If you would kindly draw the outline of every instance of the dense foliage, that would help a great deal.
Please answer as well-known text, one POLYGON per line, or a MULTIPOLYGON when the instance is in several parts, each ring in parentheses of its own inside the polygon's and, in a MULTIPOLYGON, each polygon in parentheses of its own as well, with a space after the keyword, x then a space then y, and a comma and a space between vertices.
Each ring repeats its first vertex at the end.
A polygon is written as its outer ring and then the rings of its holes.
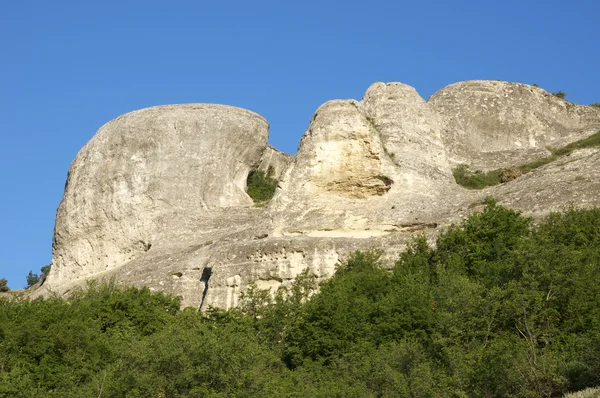
POLYGON ((253 200, 258 205, 264 204, 272 198, 276 189, 278 181, 273 178, 273 171, 270 167, 267 173, 257 170, 250 173, 247 179, 247 193, 253 200))
POLYGON ((560 157, 571 154, 575 150, 579 149, 596 147, 600 147, 600 130, 594 134, 585 138, 571 143, 565 146, 557 148, 547 148, 552 155, 546 157, 537 159, 531 162, 508 168, 502 168, 488 171, 472 170, 466 165, 460 165, 453 170, 453 175, 457 184, 469 189, 482 189, 490 186, 494 186, 512 179, 504 180, 506 173, 514 170, 518 170, 519 175, 528 173, 540 167, 555 161, 560 157))
POLYGON ((393 266, 382 264, 378 252, 356 253, 338 268, 336 275, 318 288, 309 272, 302 273, 290 290, 274 297, 252 285, 244 295, 240 309, 225 311, 212 309, 204 315, 190 308, 180 311, 178 299, 144 289, 118 289, 114 285, 94 286, 66 301, 58 298, 29 301, 0 300, 0 397, 425 397, 551 397, 600 385, 600 210, 574 210, 551 215, 536 226, 530 220, 489 200, 485 209, 441 234, 434 249, 421 237, 416 238, 393 266))

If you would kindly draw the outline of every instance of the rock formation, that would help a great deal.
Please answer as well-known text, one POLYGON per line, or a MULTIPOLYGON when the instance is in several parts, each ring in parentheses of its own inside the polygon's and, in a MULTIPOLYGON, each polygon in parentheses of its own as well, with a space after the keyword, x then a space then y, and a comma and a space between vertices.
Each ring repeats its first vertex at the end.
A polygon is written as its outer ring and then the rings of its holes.
POLYGON ((570 204, 600 206, 600 150, 584 149, 523 176, 516 175, 503 184, 480 191, 469 191, 455 184, 451 169, 463 163, 482 169, 508 167, 548 155, 546 147, 563 145, 594 133, 600 128, 600 110, 563 101, 538 88, 522 84, 490 81, 474 81, 452 84, 424 101, 412 87, 399 83, 374 83, 360 100, 336 100, 325 103, 315 113, 294 157, 282 153, 267 144, 269 123, 253 112, 228 106, 200 104, 160 106, 126 114, 106 124, 79 153, 70 168, 63 200, 58 208, 53 247, 53 268, 46 282, 35 294, 66 293, 89 279, 114 276, 121 282, 182 295, 184 306, 229 308, 238 304, 239 295, 252 281, 263 289, 289 285, 305 267, 322 279, 334 273, 336 263, 357 249, 380 248, 393 259, 415 232, 433 236, 439 228, 472 212, 486 195, 494 195, 503 204, 537 216, 570 204), (254 170, 269 172, 280 181, 274 197, 265 207, 256 207, 245 191, 247 176, 254 170))
POLYGON ((214 105, 183 105, 150 108, 126 114, 104 125, 87 145, 78 154, 69 171, 64 197, 58 209, 54 238, 52 284, 69 281, 117 267, 149 249, 156 240, 175 238, 180 233, 201 227, 204 214, 214 208, 252 206, 253 202, 245 193, 245 181, 250 169, 257 167, 264 152, 268 133, 268 124, 262 117, 243 109, 214 105))
POLYGON ((513 164, 518 164, 549 155, 548 147, 557 147, 595 133, 600 127, 597 108, 579 105, 561 99, 538 87, 522 84, 499 81, 467 81, 453 84, 442 89, 433 95, 427 102, 445 121, 442 134, 445 147, 452 164, 465 163, 480 169, 493 169, 513 164))

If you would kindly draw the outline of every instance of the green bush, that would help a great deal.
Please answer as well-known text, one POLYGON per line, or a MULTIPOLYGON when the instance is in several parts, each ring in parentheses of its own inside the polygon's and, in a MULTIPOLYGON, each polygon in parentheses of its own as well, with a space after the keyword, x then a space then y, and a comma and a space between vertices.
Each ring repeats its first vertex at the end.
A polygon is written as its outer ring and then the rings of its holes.
POLYGON ((26 277, 26 281, 27 283, 26 288, 29 288, 34 285, 40 282, 44 282, 47 277, 49 273, 51 268, 51 264, 49 265, 43 266, 41 269, 41 275, 36 274, 31 271, 29 273, 26 277))
POLYGON ((0 281, 0 292, 7 292, 11 289, 7 286, 7 279, 5 278, 1 278, 0 281))
POLYGON ((595 102, 595 103, 590 104, 590 106, 597 108, 600 108, 600 104, 599 102, 595 102))
POLYGON ((26 288, 28 288, 36 284, 40 281, 40 279, 39 275, 35 274, 31 271, 29 271, 29 273, 26 278, 26 282, 27 282, 26 288))
POLYGON ((264 204, 272 198, 275 192, 278 181, 272 177, 273 173, 272 167, 269 170, 266 174, 262 171, 257 170, 250 173, 247 180, 247 193, 253 200, 257 204, 264 204))
MULTIPOLYGON (((274 298, 254 286, 242 297, 241 308, 227 310, 209 309, 205 315, 192 308, 180 310, 180 299, 143 289, 94 284, 68 298, 0 300, 0 397, 147 397, 523 397, 553 397, 600 386, 600 209, 570 209, 535 222, 499 205, 491 197, 482 211, 442 232, 432 248, 424 236, 415 237, 393 265, 382 260, 380 251, 356 252, 338 266, 337 274, 319 286, 308 268, 287 288, 281 288, 274 298)), ((580 397, 593 396, 598 392, 592 389, 580 397)))
POLYGON ((41 275, 42 280, 46 279, 50 272, 52 265, 53 264, 49 264, 45 266, 44 265, 41 269, 41 271, 42 277, 41 275))
POLYGON ((561 99, 565 99, 566 95, 566 93, 562 91, 558 91, 556 92, 552 92, 552 95, 556 97, 561 99))
POLYGON ((467 165, 461 165, 453 170, 453 175, 457 183, 462 186, 469 189, 482 189, 486 187, 500 184, 503 170, 498 169, 486 172, 478 170, 472 172, 467 165))

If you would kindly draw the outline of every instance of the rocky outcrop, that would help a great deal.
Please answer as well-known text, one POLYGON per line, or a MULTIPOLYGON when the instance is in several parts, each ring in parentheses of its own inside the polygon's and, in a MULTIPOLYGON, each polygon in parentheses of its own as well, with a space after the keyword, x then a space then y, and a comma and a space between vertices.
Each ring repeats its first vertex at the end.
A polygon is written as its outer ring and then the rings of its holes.
POLYGON ((267 145, 262 154, 257 170, 263 171, 264 173, 269 174, 270 173, 273 178, 279 180, 287 169, 294 158, 292 155, 286 154, 281 152, 269 145, 267 145))
POLYGON ((517 83, 498 81, 467 81, 453 84, 440 90, 429 99, 428 103, 444 120, 442 137, 450 159, 453 165, 462 163, 485 170, 524 163, 551 154, 546 147, 558 147, 592 134, 600 128, 600 109, 592 107, 579 105, 561 99, 538 87, 517 83))
POLYGON ((522 211, 531 216, 542 216, 551 212, 563 211, 571 206, 588 207, 600 207, 600 148, 588 148, 576 151, 568 156, 562 157, 551 163, 513 180, 509 183, 490 188, 483 192, 495 197, 505 206, 522 211))
POLYGON ((192 104, 155 107, 126 114, 104 125, 73 161, 57 216, 53 248, 53 268, 45 284, 34 294, 66 293, 91 278, 114 277, 124 283, 182 295, 184 305, 198 308, 235 306, 249 283, 273 290, 289 285, 305 267, 319 278, 327 278, 335 271, 335 264, 355 250, 382 249, 389 260, 395 258, 413 234, 422 233, 433 238, 440 228, 473 212, 487 195, 494 195, 500 202, 536 216, 569 204, 600 206, 600 150, 584 149, 525 175, 507 173, 504 184, 481 191, 468 191, 455 184, 451 169, 462 162, 481 169, 512 166, 548 154, 546 146, 559 146, 600 130, 600 110, 568 103, 537 88, 516 83, 473 81, 447 86, 425 102, 412 87, 399 83, 374 83, 360 100, 337 100, 324 103, 315 113, 294 157, 282 153, 267 144, 268 124, 262 117, 249 111, 221 105, 192 104), (256 207, 245 192, 247 176, 254 170, 261 170, 280 180, 274 198, 264 207, 256 207))
POLYGON ((443 120, 418 94, 414 88, 400 83, 375 83, 366 92, 361 102, 367 119, 378 132, 380 136, 386 152, 395 164, 405 173, 410 174, 409 181, 418 180, 419 191, 430 191, 433 187, 437 188, 448 184, 451 179, 450 165, 447 158, 442 136, 443 120))
POLYGON ((447 198, 459 195, 460 190, 454 183, 441 138, 441 121, 412 87, 397 83, 376 83, 368 89, 362 101, 348 100, 329 101, 318 109, 301 141, 297 155, 281 182, 281 188, 269 207, 274 216, 276 232, 287 234, 295 232, 304 235, 321 232, 321 236, 379 236, 398 231, 401 225, 410 225, 434 223, 446 209, 447 198))
POLYGON ((201 228, 206 214, 215 208, 249 206, 253 203, 245 192, 246 177, 251 169, 257 167, 268 138, 268 124, 262 117, 249 111, 221 105, 175 105, 150 108, 126 114, 104 125, 87 145, 79 153, 70 168, 63 199, 58 209, 54 236, 52 277, 48 281, 48 286, 58 286, 65 282, 92 275, 123 264, 149 249, 160 240, 177 239, 178 235, 201 228))

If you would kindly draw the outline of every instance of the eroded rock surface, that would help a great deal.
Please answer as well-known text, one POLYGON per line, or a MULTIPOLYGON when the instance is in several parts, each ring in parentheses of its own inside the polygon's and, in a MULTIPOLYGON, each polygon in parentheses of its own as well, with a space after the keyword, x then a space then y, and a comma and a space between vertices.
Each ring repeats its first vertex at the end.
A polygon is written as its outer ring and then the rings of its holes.
POLYGON ((589 148, 576 151, 553 162, 507 183, 485 190, 489 195, 493 195, 505 206, 523 211, 527 215, 540 217, 551 212, 564 211, 571 206, 584 207, 600 207, 600 148, 589 148))
POLYGON ((318 109, 301 141, 296 158, 282 179, 281 188, 268 208, 274 216, 276 233, 328 237, 352 237, 361 238, 399 232, 406 225, 432 224, 447 210, 448 198, 460 195, 460 190, 454 182, 441 139, 441 121, 414 89, 400 83, 376 83, 368 89, 362 101, 348 100, 329 101, 318 109))
POLYGON ((126 114, 104 125, 87 145, 79 153, 71 166, 63 199, 58 209, 55 229, 52 276, 48 282, 48 286, 55 286, 119 266, 164 240, 176 239, 177 235, 201 228, 206 214, 215 208, 249 206, 254 204, 245 192, 246 179, 250 169, 257 166, 266 146, 268 135, 268 124, 262 117, 247 110, 219 105, 175 105, 150 108, 126 114))
POLYGON ((600 206, 600 149, 581 150, 525 175, 511 174, 504 184, 481 191, 464 190, 454 182, 451 169, 462 162, 481 169, 508 167, 546 155, 548 146, 561 146, 600 130, 600 110, 562 101, 543 90, 522 84, 491 81, 470 81, 447 86, 425 102, 412 87, 399 83, 374 83, 360 100, 333 100, 322 105, 314 115, 295 156, 284 154, 267 144, 268 124, 261 116, 246 110, 220 105, 195 104, 154 107, 126 114, 104 125, 72 162, 63 200, 58 208, 53 247, 53 267, 46 283, 34 294, 65 293, 85 283, 87 279, 113 276, 125 284, 148 287, 182 296, 184 306, 232 308, 250 282, 270 290, 289 285, 306 267, 319 278, 331 277, 337 263, 355 250, 382 249, 387 259, 395 259, 412 235, 423 233, 432 239, 440 229, 478 209, 486 195, 494 195, 501 203, 537 217, 567 205, 600 206), (245 191, 248 174, 255 169, 265 171, 279 180, 276 194, 266 207, 256 207, 245 191))
POLYGON ((443 117, 444 123, 442 137, 449 156, 453 164, 463 163, 484 170, 519 164, 549 155, 548 147, 559 147, 595 133, 600 127, 600 109, 592 107, 579 105, 561 99, 538 87, 517 83, 498 81, 466 81, 450 85, 435 93, 428 101, 432 108, 443 117))

